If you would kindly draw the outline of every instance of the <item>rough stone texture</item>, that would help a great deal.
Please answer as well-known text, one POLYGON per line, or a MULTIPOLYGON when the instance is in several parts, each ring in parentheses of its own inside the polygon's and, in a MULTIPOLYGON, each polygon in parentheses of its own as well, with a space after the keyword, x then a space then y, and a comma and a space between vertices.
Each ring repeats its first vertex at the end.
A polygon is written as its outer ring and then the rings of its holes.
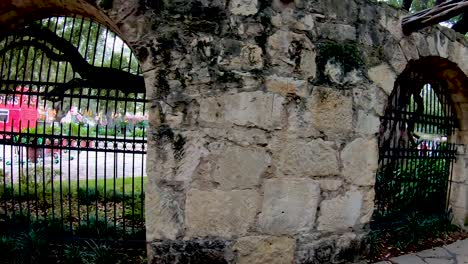
POLYGON ((265 232, 271 234, 294 234, 300 231, 307 231, 314 225, 320 191, 319 184, 313 180, 307 179, 271 179, 264 182, 264 195, 262 209, 259 219, 260 228, 265 232))
POLYGON ((187 199, 185 209, 185 220, 187 228, 187 232, 188 236, 208 236, 229 237, 247 234, 248 229, 253 225, 259 200, 259 194, 255 191, 242 190, 226 191, 221 191, 217 190, 209 191, 203 191, 192 189, 187 194, 187 199))
POLYGON ((341 156, 343 163, 343 176, 350 182, 357 185, 374 185, 375 181, 375 174, 378 167, 378 148, 376 139, 366 140, 368 139, 358 138, 347 145, 343 150, 341 156))
POLYGON ((322 190, 331 191, 336 191, 343 185, 343 181, 342 180, 324 179, 322 180, 318 180, 320 187, 322 190))
POLYGON ((374 135, 378 133, 379 132, 380 124, 380 118, 371 113, 367 113, 364 111, 358 111, 358 117, 356 127, 356 131, 361 134, 366 135, 374 135))
POLYGON ((325 141, 319 139, 308 142, 298 141, 289 143, 285 141, 284 145, 280 145, 282 149, 278 156, 278 164, 279 168, 285 175, 290 176, 302 177, 307 176, 320 176, 335 175, 339 173, 338 161, 337 156, 337 152, 334 148, 334 143, 325 141))
POLYGON ((280 77, 276 75, 268 77, 265 82, 265 85, 268 91, 280 94, 284 96, 290 95, 295 96, 305 97, 309 95, 309 92, 307 82, 302 80, 298 80, 293 78, 280 77))
POLYGON ((313 117, 313 122, 317 129, 324 132, 324 133, 332 138, 342 137, 343 135, 347 134, 353 130, 353 121, 352 98, 346 95, 341 91, 328 88, 318 87, 314 87, 308 107, 312 113, 313 117))
POLYGON ((387 64, 383 64, 376 66, 368 70, 368 75, 370 79, 380 87, 388 94, 390 94, 393 89, 396 78, 395 74, 387 64))
POLYGON ((236 146, 230 146, 225 150, 217 163, 214 171, 213 180, 219 183, 219 189, 240 189, 253 188, 259 185, 260 177, 264 172, 270 163, 270 157, 263 150, 257 149, 249 149, 236 146))
POLYGON ((148 245, 148 251, 153 252, 148 261, 151 264, 165 264, 169 263, 173 264, 196 263, 228 264, 230 260, 228 252, 227 252, 231 242, 219 240, 204 240, 198 239, 196 240, 177 240, 155 241, 148 245))
POLYGON ((263 61, 263 53, 262 48, 256 45, 249 44, 249 45, 244 46, 241 51, 241 60, 243 69, 248 70, 258 69, 262 69, 264 64, 263 61))
POLYGON ((293 262, 295 246, 295 240, 290 238, 286 237, 257 236, 245 237, 238 239, 233 246, 233 249, 237 254, 236 264, 261 264, 265 263, 278 264, 288 264, 293 262))
POLYGON ((235 15, 241 15, 245 16, 252 15, 256 14, 258 10, 257 6, 258 4, 257 0, 232 0, 230 3, 230 11, 235 15))
POLYGON ((329 200, 324 200, 320 205, 320 215, 318 219, 318 231, 327 231, 331 232, 353 227, 358 221, 362 205, 363 195, 360 191, 348 191, 344 196, 340 196, 329 200))
MULTIPOLYGON (((433 75, 448 81, 446 86, 459 112, 460 128, 466 130, 468 120, 467 93, 461 86, 468 68, 466 42, 451 31, 438 26, 405 37, 401 31, 401 20, 407 13, 370 1, 354 1, 331 0, 326 1, 190 0, 159 1, 139 0, 88 1, 84 0, 34 0, 22 1, 0 0, 0 36, 24 23, 53 14, 77 14, 94 19, 108 26, 124 39, 138 59, 143 70, 149 103, 149 120, 146 199, 147 238, 160 246, 148 248, 152 263, 233 263, 236 257, 238 261, 254 262, 263 259, 267 262, 285 259, 290 263, 291 241, 295 241, 294 263, 335 263, 352 262, 361 249, 361 240, 368 228, 373 209, 375 168, 377 156, 375 139, 388 99, 398 75, 415 59, 440 58, 430 69, 447 69, 433 75), (356 52, 338 48, 335 53, 323 58, 322 44, 333 44, 337 47, 355 48, 356 52), (238 255, 232 255, 231 238, 237 241, 238 255), (282 234, 285 238, 271 238, 271 234, 282 234), (270 261, 269 256, 283 256, 270 261), (104 1, 111 4, 103 8, 104 1)), ((462 200, 464 191, 453 192, 452 208, 458 224, 462 224, 467 216, 467 203, 462 200)), ((465 169, 461 164, 453 178, 455 183, 466 184, 465 169)), ((461 136, 459 144, 468 144, 468 136, 461 136)))
POLYGON ((316 54, 313 46, 309 38, 302 34, 293 33, 292 31, 279 30, 268 38, 267 52, 270 57, 273 68, 277 74, 285 74, 293 75, 290 73, 298 73, 300 77, 306 79, 311 78, 315 78, 316 74, 316 67, 315 60, 316 54))
POLYGON ((281 118, 283 107, 284 98, 275 94, 259 92, 253 92, 251 93, 241 93, 233 95, 228 95, 225 99, 224 114, 226 120, 240 126, 256 126, 267 129, 281 128, 282 126, 281 118))
POLYGON ((265 129, 275 129, 283 127, 281 119, 283 108, 284 97, 273 93, 253 92, 244 92, 236 94, 229 94, 222 97, 211 97, 201 100, 200 107, 200 113, 199 120, 203 122, 212 123, 216 123, 223 126, 226 123, 231 123, 240 126, 244 126, 251 127, 256 126, 265 129))
POLYGON ((353 233, 345 233, 339 236, 335 235, 319 238, 316 236, 306 235, 298 237, 295 263, 299 264, 306 263, 318 264, 327 263, 357 263, 356 252, 363 252, 364 248, 364 241, 362 236, 359 236, 353 233))
POLYGON ((151 188, 146 189, 145 198, 145 211, 146 217, 153 217, 157 216, 158 221, 147 222, 146 225, 147 236, 146 237, 148 241, 163 239, 175 239, 183 232, 183 211, 181 205, 181 200, 177 193, 167 190, 159 188, 156 185, 151 188))

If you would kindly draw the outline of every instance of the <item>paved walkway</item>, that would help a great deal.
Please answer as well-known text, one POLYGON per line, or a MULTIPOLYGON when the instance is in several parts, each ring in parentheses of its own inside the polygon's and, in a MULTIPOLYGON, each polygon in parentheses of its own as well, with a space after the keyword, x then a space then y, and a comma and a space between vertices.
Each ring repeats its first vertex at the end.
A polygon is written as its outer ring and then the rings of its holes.
POLYGON ((383 261, 374 264, 468 264, 468 239, 464 239, 466 240, 461 240, 449 245, 422 251, 417 253, 409 254, 394 258, 390 259, 390 261, 383 261))

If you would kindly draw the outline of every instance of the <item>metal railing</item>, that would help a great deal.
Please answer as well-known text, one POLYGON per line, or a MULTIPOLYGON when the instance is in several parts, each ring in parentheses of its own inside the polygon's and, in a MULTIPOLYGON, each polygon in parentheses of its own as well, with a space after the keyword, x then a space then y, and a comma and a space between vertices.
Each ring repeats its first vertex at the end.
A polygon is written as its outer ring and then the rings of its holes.
POLYGON ((147 123, 144 87, 138 62, 126 44, 107 28, 97 23, 77 17, 52 17, 29 25, 0 41, 0 111, 0 153, 0 203, 2 216, 10 222, 30 224, 40 222, 52 226, 63 234, 81 237, 119 237, 144 239, 144 190, 146 175, 146 153, 147 123))
POLYGON ((456 158, 456 144, 450 142, 450 138, 456 127, 456 118, 451 104, 447 95, 435 92, 430 85, 425 85, 417 98, 412 97, 407 100, 399 100, 396 94, 390 102, 391 106, 382 119, 385 125, 385 131, 381 131, 381 137, 387 135, 386 141, 381 139, 379 154, 379 168, 377 172, 375 189, 376 195, 376 207, 374 213, 374 223, 397 222, 409 214, 416 212, 424 214, 444 214, 447 210, 453 162, 456 158), (407 105, 396 105, 400 102, 407 102, 407 105))

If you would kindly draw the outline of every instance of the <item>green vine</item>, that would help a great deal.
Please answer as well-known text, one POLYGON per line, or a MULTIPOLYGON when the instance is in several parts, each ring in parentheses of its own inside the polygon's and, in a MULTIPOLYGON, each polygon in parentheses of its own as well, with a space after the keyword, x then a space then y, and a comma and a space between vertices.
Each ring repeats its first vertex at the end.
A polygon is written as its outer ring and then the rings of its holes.
POLYGON ((362 58, 359 50, 357 44, 351 43, 344 43, 326 42, 318 45, 317 65, 319 70, 319 79, 329 81, 324 75, 325 66, 327 62, 331 60, 341 65, 342 66, 343 74, 346 74, 352 71, 352 70, 361 68, 365 64, 362 58))

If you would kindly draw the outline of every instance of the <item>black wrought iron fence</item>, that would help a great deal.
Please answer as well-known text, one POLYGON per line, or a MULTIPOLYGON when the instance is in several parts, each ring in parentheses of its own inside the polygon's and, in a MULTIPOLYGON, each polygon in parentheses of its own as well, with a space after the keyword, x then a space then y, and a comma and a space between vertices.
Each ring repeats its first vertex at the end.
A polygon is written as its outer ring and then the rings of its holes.
POLYGON ((106 237, 110 236, 144 238, 144 191, 146 171, 146 141, 148 124, 144 84, 138 62, 127 45, 108 29, 99 24, 85 19, 72 17, 54 17, 31 24, 0 41, 0 196, 1 216, 11 222, 29 224, 37 222, 43 222, 61 232, 76 236, 106 237))
POLYGON ((379 156, 379 168, 377 173, 375 189, 376 195, 376 208, 374 214, 374 222, 378 224, 387 223, 394 223, 405 219, 405 216, 416 213, 426 215, 444 214, 447 210, 453 161, 456 159, 456 145, 449 140, 456 127, 456 119, 449 98, 442 92, 436 93, 430 85, 425 85, 420 91, 418 98, 411 97, 406 100, 399 100, 397 93, 391 100, 391 106, 382 119, 382 126, 379 156), (403 101, 406 105, 397 105, 403 101))

